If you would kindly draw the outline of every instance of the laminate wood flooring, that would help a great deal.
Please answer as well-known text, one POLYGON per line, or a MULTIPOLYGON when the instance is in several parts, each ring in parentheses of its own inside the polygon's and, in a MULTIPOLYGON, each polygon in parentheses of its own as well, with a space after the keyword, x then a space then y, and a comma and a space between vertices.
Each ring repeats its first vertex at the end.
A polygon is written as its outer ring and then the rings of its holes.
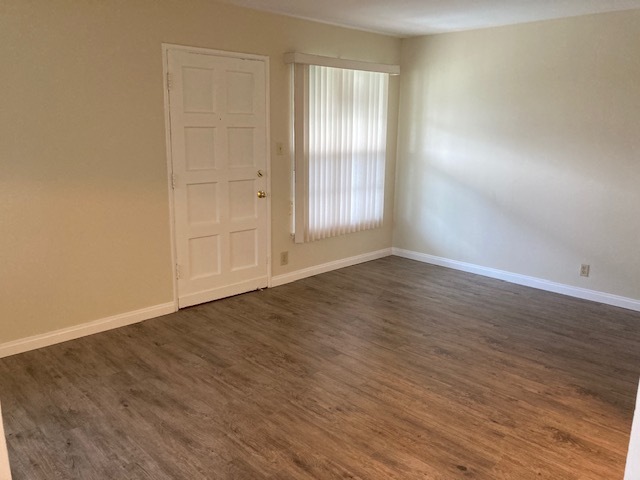
POLYGON ((640 369, 640 313, 567 297, 395 257, 389 257, 277 287, 197 306, 157 319, 0 360, 0 394, 14 479, 283 479, 510 479, 595 480, 622 479, 640 369))

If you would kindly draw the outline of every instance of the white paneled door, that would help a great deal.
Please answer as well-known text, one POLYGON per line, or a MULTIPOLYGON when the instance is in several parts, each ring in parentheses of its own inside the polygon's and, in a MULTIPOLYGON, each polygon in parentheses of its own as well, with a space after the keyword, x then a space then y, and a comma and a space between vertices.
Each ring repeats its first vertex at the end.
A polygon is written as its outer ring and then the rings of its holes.
POLYGON ((266 60, 255 57, 247 58, 168 48, 167 53, 169 114, 175 232, 177 286, 179 308, 266 287, 268 279, 267 239, 269 202, 267 196, 267 107, 266 60))

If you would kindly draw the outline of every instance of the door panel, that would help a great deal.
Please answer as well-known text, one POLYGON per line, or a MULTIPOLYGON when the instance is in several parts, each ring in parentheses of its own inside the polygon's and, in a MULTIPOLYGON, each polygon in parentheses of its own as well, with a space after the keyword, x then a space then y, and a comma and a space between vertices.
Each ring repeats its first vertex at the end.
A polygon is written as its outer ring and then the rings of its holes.
POLYGON ((172 163, 173 169, 176 248, 179 269, 178 288, 179 306, 183 307, 267 286, 268 273, 267 258, 267 230, 268 200, 258 197, 257 191, 267 191, 266 84, 266 69, 264 61, 198 53, 169 49, 168 63, 171 86, 169 93, 172 163))

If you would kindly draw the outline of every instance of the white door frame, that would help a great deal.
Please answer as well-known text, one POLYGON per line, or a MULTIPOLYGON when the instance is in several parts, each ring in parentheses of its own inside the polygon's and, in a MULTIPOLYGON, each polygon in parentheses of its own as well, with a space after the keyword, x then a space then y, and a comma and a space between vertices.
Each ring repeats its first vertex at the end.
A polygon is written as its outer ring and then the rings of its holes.
POLYGON ((271 193, 272 189, 271 174, 271 149, 270 126, 270 73, 268 56, 217 50, 173 44, 162 43, 163 82, 166 151, 167 167, 167 184, 169 199, 170 243, 171 247, 171 267, 173 287, 173 298, 175 311, 179 309, 178 297, 177 268, 177 251, 175 233, 175 217, 174 194, 172 178, 173 164, 171 144, 170 112, 168 76, 169 69, 168 62, 168 50, 179 50, 188 52, 243 59, 263 61, 265 66, 265 124, 266 148, 267 218, 267 230, 266 234, 267 240, 267 277, 268 285, 271 286, 272 271, 271 258, 271 193))
POLYGON ((637 395, 636 404, 630 435, 630 443, 627 456, 626 466, 624 480, 640 480, 640 388, 637 395))

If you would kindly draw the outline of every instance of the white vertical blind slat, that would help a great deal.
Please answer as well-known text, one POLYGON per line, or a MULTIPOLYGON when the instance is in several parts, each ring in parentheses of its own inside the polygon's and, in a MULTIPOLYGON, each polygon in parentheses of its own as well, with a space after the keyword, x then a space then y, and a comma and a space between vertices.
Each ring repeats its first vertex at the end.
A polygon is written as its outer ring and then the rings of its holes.
POLYGON ((309 75, 308 142, 308 150, 304 156, 308 164, 308 223, 305 227, 305 242, 377 227, 382 224, 384 197, 384 172, 386 152, 386 122, 388 74, 309 65, 309 75))

